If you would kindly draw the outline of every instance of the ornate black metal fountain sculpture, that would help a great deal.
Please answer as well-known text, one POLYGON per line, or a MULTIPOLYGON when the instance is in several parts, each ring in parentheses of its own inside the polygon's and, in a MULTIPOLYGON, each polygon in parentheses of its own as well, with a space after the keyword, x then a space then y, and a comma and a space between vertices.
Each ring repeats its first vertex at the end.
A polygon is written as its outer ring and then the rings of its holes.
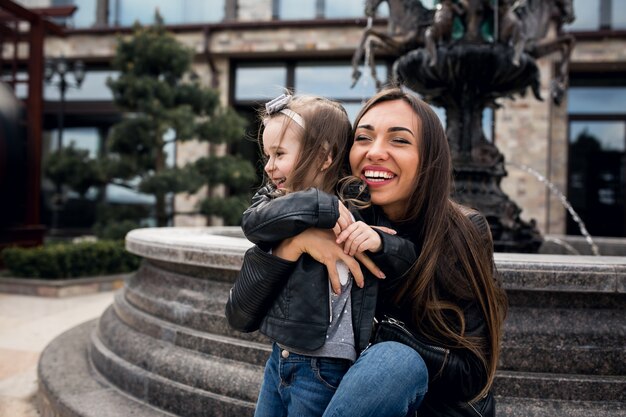
MULTIPOLYGON (((497 251, 511 252, 536 252, 542 239, 533 222, 527 223, 519 218, 520 210, 500 188, 501 179, 506 175, 503 156, 494 145, 486 139, 482 127, 482 115, 486 107, 497 107, 496 99, 525 93, 529 86, 537 99, 541 100, 539 89, 539 72, 534 60, 558 50, 562 55, 558 73, 552 84, 551 95, 556 104, 560 104, 564 92, 567 87, 569 58, 574 42, 573 36, 562 33, 562 25, 574 20, 572 0, 441 0, 435 11, 424 8, 419 0, 388 0, 390 11, 388 32, 380 32, 368 25, 353 59, 353 81, 361 75, 358 66, 363 55, 372 69, 372 76, 376 79, 374 68, 374 53, 378 48, 399 57, 394 64, 393 75, 398 82, 419 93, 430 103, 445 108, 447 121, 446 131, 452 152, 455 181, 455 200, 478 209, 489 219, 497 251)), ((367 0, 365 13, 371 17, 383 0, 367 0)))

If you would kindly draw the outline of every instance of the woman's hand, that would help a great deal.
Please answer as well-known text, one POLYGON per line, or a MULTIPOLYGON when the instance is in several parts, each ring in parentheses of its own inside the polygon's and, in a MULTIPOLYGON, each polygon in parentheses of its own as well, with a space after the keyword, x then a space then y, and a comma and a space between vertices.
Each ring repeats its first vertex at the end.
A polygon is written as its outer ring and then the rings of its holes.
MULTIPOLYGON (((285 240, 272 251, 276 256, 293 261, 297 260, 301 254, 306 253, 319 262, 326 266, 333 291, 338 295, 341 291, 341 286, 339 276, 336 265, 338 261, 342 261, 346 264, 353 276, 356 284, 362 288, 364 285, 364 278, 359 263, 351 256, 344 253, 342 247, 335 242, 335 234, 330 230, 310 228, 296 236, 285 240)), ((363 255, 363 259, 359 259, 374 275, 380 278, 384 278, 383 272, 368 258, 364 255, 360 254, 357 259, 363 255)))

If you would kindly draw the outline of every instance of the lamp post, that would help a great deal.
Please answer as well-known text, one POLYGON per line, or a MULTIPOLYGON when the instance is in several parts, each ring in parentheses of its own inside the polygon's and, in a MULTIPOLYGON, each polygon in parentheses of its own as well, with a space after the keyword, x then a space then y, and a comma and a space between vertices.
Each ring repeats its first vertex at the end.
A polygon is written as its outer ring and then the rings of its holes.
POLYGON ((60 96, 60 103, 58 115, 58 132, 57 147, 60 151, 62 147, 64 124, 65 95, 68 88, 80 88, 85 77, 85 67, 83 61, 79 60, 74 61, 72 65, 63 55, 58 58, 47 60, 45 66, 45 79, 48 84, 59 87, 60 96), (70 71, 71 66, 73 70, 74 83, 70 82, 67 78, 70 71), (55 81, 55 75, 57 80, 55 81))
MULTIPOLYGON (((63 139, 65 108, 65 96, 68 88, 80 88, 85 77, 85 67, 83 61, 77 60, 72 63, 68 62, 64 56, 57 57, 59 58, 46 60, 45 65, 44 77, 47 84, 59 87, 60 99, 58 115, 57 152, 61 152, 63 145, 63 139), (70 70, 74 79, 72 83, 69 79, 70 70)), ((52 211, 51 234, 57 233, 59 213, 65 202, 61 183, 55 185, 55 193, 51 201, 52 211)))

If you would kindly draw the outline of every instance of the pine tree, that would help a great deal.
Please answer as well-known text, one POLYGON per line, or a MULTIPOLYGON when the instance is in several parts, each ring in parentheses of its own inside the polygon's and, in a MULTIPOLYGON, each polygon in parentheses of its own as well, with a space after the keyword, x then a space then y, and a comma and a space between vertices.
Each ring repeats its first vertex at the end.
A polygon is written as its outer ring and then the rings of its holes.
MULTIPOLYGON (((231 109, 220 106, 218 91, 202 87, 190 74, 193 52, 181 44, 165 29, 162 18, 157 13, 154 26, 144 27, 136 23, 131 38, 119 40, 113 65, 120 73, 119 78, 107 80, 116 104, 125 112, 123 120, 112 128, 108 137, 106 169, 110 178, 118 184, 155 196, 155 215, 158 226, 167 226, 173 213, 166 213, 166 198, 169 193, 195 192, 204 184, 214 185, 220 183, 231 186, 231 193, 249 190, 254 183, 256 175, 250 163, 236 156, 229 155, 222 157, 210 156, 181 168, 166 166, 167 155, 165 149, 168 143, 196 139, 213 143, 232 143, 243 139, 245 125, 244 120, 231 109)), ((205 209, 212 204, 205 203, 203 211, 207 214, 224 215, 223 208, 205 209)), ((227 222, 239 221, 228 217, 227 222)))

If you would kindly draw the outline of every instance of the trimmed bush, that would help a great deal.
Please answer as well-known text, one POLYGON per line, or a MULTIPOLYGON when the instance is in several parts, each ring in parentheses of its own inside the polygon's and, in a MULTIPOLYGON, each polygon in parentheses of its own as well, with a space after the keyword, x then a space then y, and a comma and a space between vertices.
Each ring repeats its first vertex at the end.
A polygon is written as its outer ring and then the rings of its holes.
POLYGON ((106 275, 129 272, 136 270, 140 262, 140 258, 131 254, 125 250, 123 241, 96 241, 98 242, 64 243, 58 243, 32 248, 20 248, 14 247, 4 249, 1 253, 4 264, 9 271, 10 275, 17 277, 61 279, 88 276, 106 275))

